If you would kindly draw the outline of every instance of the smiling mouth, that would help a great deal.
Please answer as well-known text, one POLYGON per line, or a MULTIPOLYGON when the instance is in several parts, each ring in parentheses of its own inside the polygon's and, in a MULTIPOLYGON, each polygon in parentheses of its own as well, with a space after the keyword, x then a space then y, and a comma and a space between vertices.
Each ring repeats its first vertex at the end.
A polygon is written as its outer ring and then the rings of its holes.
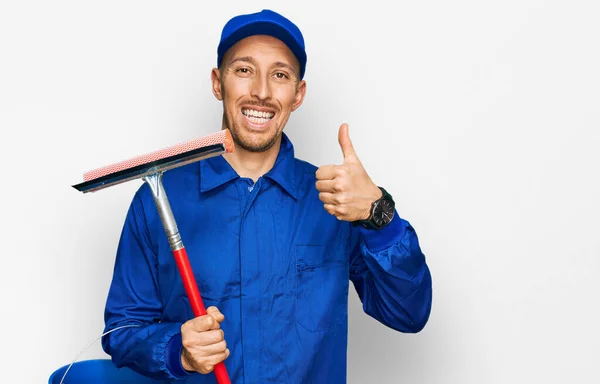
POLYGON ((274 117, 275 113, 266 111, 260 111, 252 109, 246 108, 242 109, 242 113, 250 123, 254 124, 252 125, 262 126, 268 123, 274 117))

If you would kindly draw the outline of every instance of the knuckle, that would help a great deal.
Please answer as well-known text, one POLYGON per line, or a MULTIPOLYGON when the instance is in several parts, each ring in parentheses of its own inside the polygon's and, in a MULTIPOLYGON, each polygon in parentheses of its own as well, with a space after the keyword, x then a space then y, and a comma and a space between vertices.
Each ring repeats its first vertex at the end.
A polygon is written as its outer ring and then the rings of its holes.
POLYGON ((227 355, 225 351, 222 351, 220 352, 214 356, 214 362, 215 364, 219 363, 223 361, 227 358, 227 355))
MULTIPOLYGON (((339 204, 344 204, 348 203, 349 198, 347 193, 341 193, 337 195, 337 200, 339 204)), ((342 207, 338 207, 338 210, 342 209, 342 207)))
POLYGON ((201 372, 205 374, 212 372, 214 368, 214 365, 210 364, 203 364, 201 367, 201 372))
POLYGON ((215 321, 213 317, 209 315, 205 315, 202 319, 204 325, 208 327, 213 327, 215 321))
POLYGON ((194 329, 196 321, 196 319, 191 319, 182 324, 180 328, 181 333, 188 332, 194 329))
POLYGON ((182 336, 182 345, 186 350, 191 349, 194 345, 194 343, 188 338, 183 338, 182 336))
POLYGON ((223 332, 220 328, 219 330, 212 330, 208 332, 207 331, 207 335, 211 344, 215 344, 223 340, 223 332))
POLYGON ((353 194, 347 193, 344 194, 345 204, 349 204, 353 202, 354 199, 352 195, 353 194))

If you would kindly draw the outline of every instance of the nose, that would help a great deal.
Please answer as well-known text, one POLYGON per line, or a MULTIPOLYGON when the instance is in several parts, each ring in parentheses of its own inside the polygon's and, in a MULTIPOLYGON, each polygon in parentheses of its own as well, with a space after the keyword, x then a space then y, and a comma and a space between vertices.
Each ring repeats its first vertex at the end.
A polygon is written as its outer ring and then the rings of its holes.
POLYGON ((267 76, 263 75, 259 75, 254 77, 252 85, 251 94, 252 96, 257 98, 261 100, 268 100, 271 96, 271 91, 269 82, 267 76))

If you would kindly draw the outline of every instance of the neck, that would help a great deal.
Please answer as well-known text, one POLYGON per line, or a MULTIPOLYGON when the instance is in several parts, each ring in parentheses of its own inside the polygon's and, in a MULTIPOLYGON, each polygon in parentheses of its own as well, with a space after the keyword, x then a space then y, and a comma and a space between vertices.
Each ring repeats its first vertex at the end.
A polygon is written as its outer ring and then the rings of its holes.
POLYGON ((277 140, 273 146, 264 152, 252 152, 237 146, 234 151, 223 155, 225 159, 240 177, 244 177, 252 179, 255 182, 264 174, 271 170, 277 158, 282 140, 277 140))

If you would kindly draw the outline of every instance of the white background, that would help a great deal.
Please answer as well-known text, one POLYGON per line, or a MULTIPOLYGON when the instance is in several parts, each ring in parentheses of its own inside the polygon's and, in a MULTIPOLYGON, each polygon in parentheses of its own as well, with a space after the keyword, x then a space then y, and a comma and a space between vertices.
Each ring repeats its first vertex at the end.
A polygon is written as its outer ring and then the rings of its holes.
MULTIPOLYGON (((0 271, 2 344, 0 382, 44 383, 53 370, 68 363, 103 330, 103 309, 122 223, 132 195, 141 182, 134 182, 86 196, 72 188, 87 170, 220 130, 221 106, 210 91, 209 74, 216 61, 216 47, 223 24, 233 15, 271 7, 294 20, 304 32, 308 50, 307 97, 286 128, 300 157, 318 165, 339 163, 342 158, 336 136, 340 124, 348 121, 355 148, 371 176, 395 196, 400 214, 415 226, 434 278, 434 304, 429 324, 419 335, 404 335, 386 328, 362 313, 355 291, 351 291, 349 358, 349 383, 503 384, 508 383, 599 383, 600 346, 598 299, 600 292, 600 185, 598 179, 600 135, 600 8, 597 1, 390 1, 300 3, 296 2, 104 1, 3 2, 0 8, 0 87, 2 254, 0 271)), ((97 342, 80 359, 106 357, 97 342)))

